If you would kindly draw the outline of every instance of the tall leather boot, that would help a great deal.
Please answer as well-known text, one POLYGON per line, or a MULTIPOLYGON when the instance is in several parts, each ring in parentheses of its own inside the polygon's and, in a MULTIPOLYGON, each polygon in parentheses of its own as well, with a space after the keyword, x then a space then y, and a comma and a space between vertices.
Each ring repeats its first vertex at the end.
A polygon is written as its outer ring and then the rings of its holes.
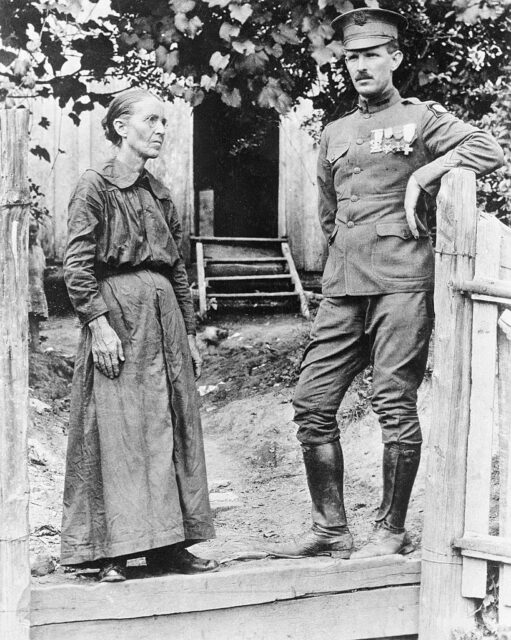
POLYGON ((415 549, 404 527, 405 520, 411 493, 420 461, 421 445, 412 445, 396 443, 384 445, 383 464, 383 497, 378 513, 374 530, 367 544, 352 555, 353 559, 372 557, 399 553, 404 554, 409 553, 415 549))
POLYGON ((350 557, 353 545, 353 540, 347 525, 343 496, 343 457, 340 442, 338 441, 319 445, 302 445, 303 455, 308 485, 312 501, 312 517, 313 523, 310 531, 289 543, 276 544, 266 548, 270 554, 279 557, 293 557, 312 556, 322 552, 330 552, 332 556, 346 559, 350 557))

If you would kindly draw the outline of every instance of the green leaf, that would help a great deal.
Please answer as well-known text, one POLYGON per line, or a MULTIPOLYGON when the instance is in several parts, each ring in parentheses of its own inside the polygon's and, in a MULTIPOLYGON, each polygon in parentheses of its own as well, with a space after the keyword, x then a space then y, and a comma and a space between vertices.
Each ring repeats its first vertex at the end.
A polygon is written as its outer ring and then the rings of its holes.
POLYGON ((252 6, 248 3, 242 4, 242 5, 231 3, 229 5, 229 9, 232 19, 236 20, 242 24, 244 24, 253 12, 252 6))
POLYGON ((227 90, 222 91, 221 96, 221 101, 228 105, 232 107, 239 108, 242 102, 241 95, 239 89, 235 88, 231 90, 227 90))
POLYGON ((209 61, 209 65, 215 70, 213 71, 218 71, 226 68, 229 63, 230 59, 230 55, 222 55, 219 51, 215 51, 211 56, 209 61))
POLYGON ((6 67, 10 65, 17 57, 17 54, 12 52, 5 49, 0 49, 0 64, 6 66, 6 67))
POLYGON ((227 41, 231 41, 232 38, 236 38, 240 32, 240 27, 226 22, 223 22, 220 28, 219 33, 220 38, 227 41))
POLYGON ((39 145, 36 145, 36 146, 30 149, 30 152, 37 157, 46 161, 50 164, 51 160, 48 150, 44 148, 39 145))
POLYGON ((217 6, 223 8, 227 6, 231 1, 232 0, 204 0, 210 7, 214 7, 217 6))
POLYGON ((169 4, 170 4, 176 13, 187 13, 191 11, 195 8, 196 4, 195 0, 170 0, 169 4))
POLYGON ((249 55, 254 54, 256 50, 255 45, 251 40, 245 40, 243 41, 234 41, 232 44, 232 48, 237 52, 244 55, 249 55))

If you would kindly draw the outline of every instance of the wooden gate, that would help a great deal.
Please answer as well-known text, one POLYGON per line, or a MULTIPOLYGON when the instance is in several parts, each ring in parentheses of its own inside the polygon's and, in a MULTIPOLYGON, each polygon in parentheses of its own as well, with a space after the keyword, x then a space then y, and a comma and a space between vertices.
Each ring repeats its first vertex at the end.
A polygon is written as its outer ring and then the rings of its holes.
POLYGON ((438 202, 438 220, 435 305, 436 315, 432 421, 430 435, 423 544, 419 640, 449 640, 454 629, 470 629, 474 623, 474 614, 487 592, 488 560, 500 564, 499 624, 503 629, 511 624, 511 474, 510 470, 511 452, 509 439, 511 427, 511 311, 505 309, 511 307, 511 230, 492 216, 477 213, 474 174, 457 168, 444 178, 438 202), (496 494, 499 471, 500 480, 496 494))

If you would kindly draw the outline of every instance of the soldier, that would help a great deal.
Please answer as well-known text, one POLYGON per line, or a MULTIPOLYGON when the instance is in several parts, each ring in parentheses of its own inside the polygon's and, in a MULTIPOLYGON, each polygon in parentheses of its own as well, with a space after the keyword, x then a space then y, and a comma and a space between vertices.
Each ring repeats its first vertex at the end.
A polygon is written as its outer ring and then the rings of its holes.
POLYGON ((433 317, 434 256, 426 218, 427 200, 435 197, 441 177, 453 167, 463 167, 483 176, 504 164, 502 150, 491 136, 461 121, 436 102, 401 97, 391 78, 403 59, 397 39, 399 27, 407 25, 404 17, 392 11, 377 9, 356 9, 339 16, 332 24, 342 32, 347 68, 359 98, 355 109, 325 127, 321 140, 318 163, 319 217, 330 248, 323 276, 323 298, 314 324, 295 395, 294 408, 312 503, 312 529, 290 544, 275 545, 270 551, 277 556, 303 556, 328 551, 339 557, 350 558, 354 543, 348 527, 343 500, 343 457, 335 415, 351 382, 368 364, 373 363, 373 406, 382 427, 383 453, 383 497, 376 518, 376 524, 368 544, 351 557, 366 557, 413 551, 413 546, 404 526, 409 499, 419 464, 422 438, 417 411, 417 390, 424 376, 433 317))

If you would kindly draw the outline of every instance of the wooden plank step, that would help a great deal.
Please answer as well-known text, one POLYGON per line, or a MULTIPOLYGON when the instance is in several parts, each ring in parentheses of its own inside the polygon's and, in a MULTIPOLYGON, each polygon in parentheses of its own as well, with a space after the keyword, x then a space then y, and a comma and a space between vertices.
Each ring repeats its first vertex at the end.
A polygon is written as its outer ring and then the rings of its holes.
MULTIPOLYGON (((196 640, 219 640, 245 639, 258 640, 321 639, 358 640, 365 639, 412 640, 417 637, 419 621, 419 585, 402 585, 344 593, 325 593, 288 600, 245 606, 237 606, 206 611, 119 619, 91 620, 31 627, 30 640, 82 640, 90 638, 96 640, 162 640, 177 639, 196 640)), ((111 601, 119 597, 111 595, 111 601)))
MULTIPOLYGON (((290 560, 256 561, 224 568, 215 573, 199 574, 192 576, 177 574, 128 580, 118 584, 81 583, 77 581, 55 584, 32 584, 31 621, 33 634, 38 627, 83 621, 116 620, 141 618, 148 625, 148 617, 191 613, 229 609, 234 617, 246 606, 297 600, 302 606, 306 598, 314 600, 316 596, 345 593, 349 596, 356 589, 363 593, 388 587, 393 591, 399 586, 417 587, 420 581, 421 562, 395 555, 350 561, 321 557, 290 560)), ((248 637, 237 635, 231 636, 220 633, 217 638, 235 638, 248 637)), ((330 612, 327 622, 332 623, 338 617, 330 612)), ((380 632, 384 629, 379 619, 375 625, 380 632)), ((363 614, 370 620, 375 616, 368 616, 366 607, 363 614)), ((165 637, 191 637, 186 634, 165 637)), ((370 638, 379 636, 375 633, 364 637, 370 638)), ((142 639, 153 637, 144 633, 142 639)))
POLYGON ((206 298, 232 298, 230 299, 239 298, 253 298, 257 297, 261 298, 278 297, 296 297, 300 295, 295 291, 291 291, 289 292, 261 292, 219 293, 208 293, 206 298))
POLYGON ((205 244, 211 243, 209 244, 226 243, 230 244, 249 243, 280 243, 287 240, 284 238, 265 238, 243 237, 221 237, 199 236, 190 236, 191 241, 201 242, 205 244))
POLYGON ((283 274, 273 274, 255 275, 257 274, 249 275, 223 276, 206 276, 206 281, 209 282, 247 281, 254 280, 264 280, 285 279, 290 280, 291 276, 288 272, 283 274))
POLYGON ((280 256, 271 257, 273 256, 266 256, 264 257, 257 257, 249 258, 251 257, 229 258, 220 258, 206 259, 207 266, 215 264, 249 263, 247 264, 254 263, 277 262, 287 262, 287 258, 280 256))

